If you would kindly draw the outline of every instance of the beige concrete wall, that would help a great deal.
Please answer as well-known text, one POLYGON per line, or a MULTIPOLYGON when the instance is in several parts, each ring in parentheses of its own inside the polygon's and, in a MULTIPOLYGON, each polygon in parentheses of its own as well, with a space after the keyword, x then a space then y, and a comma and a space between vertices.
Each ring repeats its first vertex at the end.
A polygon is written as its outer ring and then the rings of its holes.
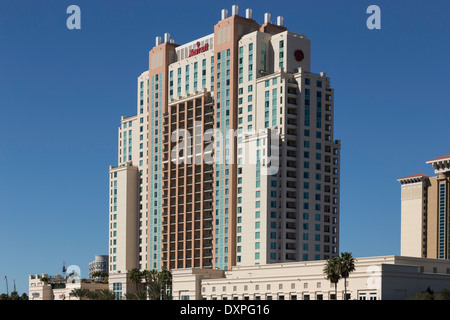
POLYGON ((209 279, 221 278, 224 277, 225 272, 223 270, 205 269, 197 269, 182 269, 174 270, 177 276, 176 286, 173 286, 172 291, 172 295, 174 300, 181 300, 185 299, 189 296, 189 300, 202 300, 201 290, 197 289, 202 286, 202 281, 205 281, 209 279))
POLYGON ((29 291, 28 295, 30 300, 50 300, 53 298, 51 285, 45 282, 41 281, 42 277, 48 278, 48 274, 45 274, 41 275, 30 275, 29 278, 29 291))
POLYGON ((29 300, 79 300, 73 295, 72 290, 82 288, 92 291, 93 290, 99 290, 108 289, 108 284, 98 283, 84 283, 80 282, 72 283, 67 283, 67 277, 62 277, 59 275, 49 278, 48 274, 41 275, 29 275, 29 300), (52 283, 63 283, 65 286, 65 288, 52 289, 52 283), (41 281, 44 276, 49 279, 48 283, 41 281))
POLYGON ((110 240, 110 259, 109 263, 110 267, 110 272, 114 272, 130 270, 138 266, 138 215, 139 209, 138 183, 139 175, 138 168, 130 165, 120 167, 109 170, 113 174, 113 178, 111 178, 112 188, 114 188, 114 182, 117 181, 117 212, 111 212, 112 219, 110 223, 110 228, 109 232, 110 240))
POLYGON ((401 256, 422 257, 423 255, 423 221, 424 189, 424 181, 407 184, 402 185, 401 192, 401 256))
MULTIPOLYGON (((203 59, 206 63, 205 88, 209 92, 211 88, 211 76, 217 77, 216 75, 211 73, 211 67, 215 67, 211 63, 211 57, 214 57, 214 35, 212 34, 190 42, 176 48, 177 58, 175 62, 171 63, 168 67, 168 77, 170 77, 170 72, 173 72, 173 94, 172 99, 177 100, 190 94, 195 94, 195 91, 203 91, 202 84, 203 59), (189 57, 189 50, 197 48, 197 41, 202 48, 207 42, 209 50, 208 50, 189 57), (195 79, 194 74, 194 64, 197 63, 197 89, 195 89, 194 83, 195 79), (189 75, 188 82, 186 82, 186 66, 189 66, 189 75), (180 78, 178 75, 178 71, 179 67, 181 71, 180 78), (180 86, 181 91, 178 95, 178 85, 180 86), (190 90, 186 91, 186 83, 189 89, 190 90), (178 84, 178 79, 180 79, 180 84, 178 84)), ((171 102, 171 99, 168 92, 169 102, 171 102)))
MULTIPOLYGON (((235 299, 242 300, 247 298, 251 300, 256 299, 295 299, 300 300, 306 299, 315 300, 321 299, 328 300, 335 292, 334 285, 324 278, 323 269, 326 261, 313 261, 309 262, 296 262, 246 267, 235 267, 223 275, 219 274, 212 275, 209 279, 200 278, 192 276, 193 271, 185 270, 173 270, 173 291, 175 300, 180 299, 182 291, 190 294, 190 300, 200 296, 204 299, 230 300, 235 299)), ((396 300, 412 296, 421 291, 425 291, 429 285, 436 293, 445 288, 450 288, 450 262, 446 260, 429 259, 394 256, 355 258, 355 270, 347 280, 347 292, 352 300, 361 299, 396 300)), ((344 280, 342 279, 338 282, 337 291, 337 299, 341 301, 344 297, 344 280)))
POLYGON ((81 289, 79 288, 85 289, 91 291, 98 291, 108 289, 108 284, 96 283, 73 283, 71 284, 66 284, 66 288, 54 289, 53 290, 53 300, 80 300, 76 297, 75 297, 72 291, 76 289, 81 289))

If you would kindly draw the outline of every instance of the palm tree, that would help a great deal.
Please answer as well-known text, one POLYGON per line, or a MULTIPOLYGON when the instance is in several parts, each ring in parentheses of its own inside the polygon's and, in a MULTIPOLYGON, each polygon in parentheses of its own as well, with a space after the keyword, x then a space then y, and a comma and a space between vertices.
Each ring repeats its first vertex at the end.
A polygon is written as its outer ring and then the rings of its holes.
POLYGON ((163 300, 167 300, 169 298, 167 292, 168 287, 171 286, 172 280, 172 276, 170 272, 166 269, 163 269, 159 274, 158 278, 161 284, 161 286, 163 290, 162 294, 162 298, 163 300))
POLYGON ((147 291, 145 290, 140 290, 135 293, 136 300, 147 300, 147 291))
POLYGON ((20 297, 17 291, 12 291, 10 296, 10 300, 20 300, 20 297))
POLYGON ((97 271, 92 274, 92 280, 101 282, 105 283, 105 279, 107 279, 109 275, 108 273, 99 271, 97 271))
POLYGON ((351 253, 346 252, 342 252, 341 254, 340 261, 340 267, 341 277, 344 278, 344 282, 345 294, 344 299, 347 300, 347 295, 346 280, 349 276, 351 272, 355 271, 355 266, 354 259, 351 253))
POLYGON ((151 282, 151 275, 149 270, 144 270, 142 271, 142 275, 144 282, 144 290, 148 290, 147 289, 148 284, 151 282))
POLYGON ((95 290, 90 290, 87 294, 87 298, 90 300, 100 300, 100 292, 95 290))
POLYGON ((154 269, 149 271, 148 270, 147 274, 149 278, 148 277, 148 282, 154 282, 158 281, 159 274, 157 270, 154 269))
POLYGON ((152 300, 160 300, 161 296, 161 283, 158 281, 153 282, 149 283, 148 287, 148 291, 149 299, 152 300))
POLYGON ((327 280, 330 280, 331 283, 334 284, 335 288, 335 299, 337 299, 337 285, 341 277, 341 264, 338 255, 327 260, 326 264, 324 267, 323 271, 327 280))
POLYGON ((130 271, 129 278, 131 282, 135 283, 136 287, 136 291, 138 291, 138 287, 141 282, 142 282, 143 274, 138 268, 135 268, 130 271))
POLYGON ((103 275, 104 280, 103 281, 104 284, 108 284, 109 282, 109 275, 106 271, 103 275))
POLYGON ((8 296, 6 293, 2 293, 0 296, 0 300, 10 300, 9 294, 8 296))
POLYGON ((136 294, 134 293, 128 292, 124 294, 125 301, 126 300, 137 300, 136 294))
POLYGON ((99 293, 99 299, 102 300, 115 300, 115 296, 114 292, 108 289, 101 289, 99 293))
POLYGON ((73 295, 80 300, 84 300, 83 299, 88 297, 89 291, 89 290, 82 288, 77 288, 72 290, 73 295))

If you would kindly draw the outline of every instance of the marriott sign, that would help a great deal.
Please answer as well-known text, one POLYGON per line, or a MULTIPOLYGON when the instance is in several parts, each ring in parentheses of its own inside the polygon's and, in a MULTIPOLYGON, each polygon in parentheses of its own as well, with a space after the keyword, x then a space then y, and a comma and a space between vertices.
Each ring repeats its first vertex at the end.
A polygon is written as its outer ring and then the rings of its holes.
POLYGON ((210 44, 206 43, 201 47, 200 46, 200 42, 196 42, 197 48, 189 50, 189 57, 196 55, 209 50, 209 45, 210 44))

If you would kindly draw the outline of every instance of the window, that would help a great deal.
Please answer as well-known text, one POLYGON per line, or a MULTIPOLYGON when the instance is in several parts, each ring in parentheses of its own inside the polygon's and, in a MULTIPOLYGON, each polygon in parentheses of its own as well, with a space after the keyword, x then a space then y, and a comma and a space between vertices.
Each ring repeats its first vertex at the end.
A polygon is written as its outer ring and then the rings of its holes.
POLYGON ((116 300, 121 300, 122 296, 122 283, 113 283, 113 291, 116 300))

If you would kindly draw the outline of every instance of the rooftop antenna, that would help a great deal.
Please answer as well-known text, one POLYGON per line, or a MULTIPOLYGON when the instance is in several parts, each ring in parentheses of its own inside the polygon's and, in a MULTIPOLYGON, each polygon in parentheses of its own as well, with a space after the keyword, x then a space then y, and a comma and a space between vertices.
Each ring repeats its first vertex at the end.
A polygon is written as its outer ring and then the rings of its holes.
POLYGON ((63 276, 65 275, 67 270, 65 266, 65 261, 63 261, 63 266, 62 270, 63 276))
POLYGON ((7 276, 5 274, 4 280, 6 280, 7 295, 9 295, 8 284, 7 276))

